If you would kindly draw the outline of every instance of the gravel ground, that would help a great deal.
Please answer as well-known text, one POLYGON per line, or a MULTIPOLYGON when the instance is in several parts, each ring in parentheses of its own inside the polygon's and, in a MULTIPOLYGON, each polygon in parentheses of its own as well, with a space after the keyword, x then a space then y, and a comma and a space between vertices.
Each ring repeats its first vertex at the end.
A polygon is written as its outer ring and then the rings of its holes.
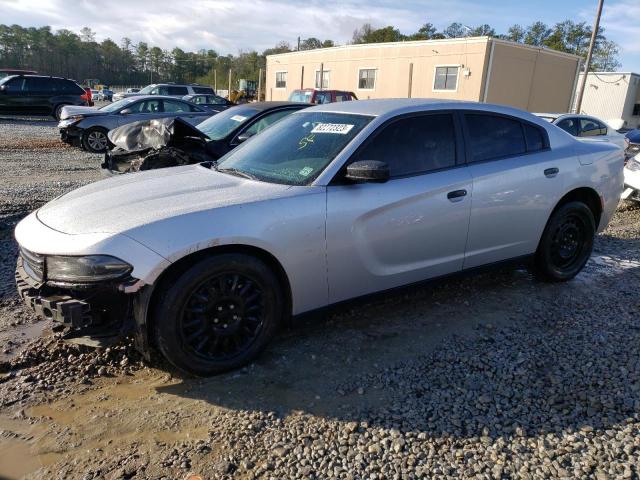
POLYGON ((37 322, 16 300, 11 279, 15 250, 10 234, 15 222, 30 210, 62 192, 98 178, 99 157, 56 145, 54 123, 0 120, 0 256, 0 350, 8 349, 0 374, 0 478, 183 479, 192 471, 207 479, 232 478, 402 479, 407 478, 640 478, 640 296, 640 208, 623 204, 605 232, 597 237, 593 259, 574 281, 559 285, 538 283, 526 271, 500 271, 407 291, 284 331, 257 362, 239 371, 209 379, 183 378, 161 363, 157 369, 145 365, 127 342, 105 351, 61 343, 45 322, 37 322), (18 136, 41 140, 35 148, 16 143, 18 136))

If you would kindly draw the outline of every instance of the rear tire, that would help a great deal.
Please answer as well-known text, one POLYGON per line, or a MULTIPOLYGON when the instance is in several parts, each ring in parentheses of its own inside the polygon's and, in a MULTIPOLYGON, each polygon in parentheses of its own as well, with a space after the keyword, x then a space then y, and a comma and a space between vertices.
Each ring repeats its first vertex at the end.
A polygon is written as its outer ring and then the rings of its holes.
POLYGON ((588 206, 581 202, 575 201, 560 206, 551 216, 546 226, 535 255, 535 272, 540 279, 550 282, 558 282, 571 280, 579 273, 587 262, 592 252, 596 229, 594 217, 588 206))
POLYGON ((199 376, 207 376, 231 370, 247 364, 261 352, 277 331, 283 314, 283 296, 278 279, 269 267, 255 257, 242 254, 220 254, 205 258, 182 273, 164 282, 160 287, 153 306, 152 323, 152 336, 157 347, 169 362, 182 371, 199 376))
POLYGON ((92 127, 83 132, 81 140, 83 149, 91 153, 103 153, 109 148, 109 141, 107 135, 107 130, 99 127, 92 127))

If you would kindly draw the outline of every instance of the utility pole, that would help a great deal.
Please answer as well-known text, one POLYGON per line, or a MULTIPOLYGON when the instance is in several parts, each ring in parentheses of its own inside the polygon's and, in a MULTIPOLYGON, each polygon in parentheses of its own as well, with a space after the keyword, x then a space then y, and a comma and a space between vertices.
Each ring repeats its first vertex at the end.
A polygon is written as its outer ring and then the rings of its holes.
POLYGON ((262 70, 260 67, 259 72, 258 82, 257 97, 257 101, 260 101, 261 99, 262 80, 262 70))
POLYGON ((297 39, 297 51, 300 51, 300 36, 298 36, 297 39))
POLYGON ((587 54, 583 75, 579 92, 576 100, 575 111, 579 114, 581 110, 584 92, 586 86, 587 76, 589 71, 596 40, 598 33, 600 20, 602 12, 604 0, 599 0, 597 13, 587 54))
POLYGON ((227 97, 230 101, 231 99, 231 93, 232 77, 232 73, 231 69, 229 69, 228 88, 228 95, 227 97))

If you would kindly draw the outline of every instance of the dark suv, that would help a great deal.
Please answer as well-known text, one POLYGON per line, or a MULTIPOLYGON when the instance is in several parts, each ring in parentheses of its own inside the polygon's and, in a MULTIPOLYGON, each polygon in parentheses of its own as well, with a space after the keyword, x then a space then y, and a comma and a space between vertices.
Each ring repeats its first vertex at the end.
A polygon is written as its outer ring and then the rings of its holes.
POLYGON ((87 92, 73 80, 57 77, 34 75, 16 75, 6 77, 0 80, 0 114, 52 115, 59 120, 62 108, 66 105, 91 106, 92 102, 87 92))

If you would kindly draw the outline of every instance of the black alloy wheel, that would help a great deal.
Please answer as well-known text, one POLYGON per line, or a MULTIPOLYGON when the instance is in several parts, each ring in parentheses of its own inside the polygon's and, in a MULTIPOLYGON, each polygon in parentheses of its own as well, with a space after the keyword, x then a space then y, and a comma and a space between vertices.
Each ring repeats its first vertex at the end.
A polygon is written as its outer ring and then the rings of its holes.
POLYGON ((596 228, 594 217, 588 206, 581 202, 570 202, 559 207, 552 215, 547 224, 535 256, 535 270, 544 281, 566 281, 575 277, 582 269, 587 262, 592 252, 596 228))
POLYGON ((241 366, 249 362, 259 354, 276 332, 284 312, 283 297, 279 279, 265 263, 253 256, 242 254, 219 254, 204 258, 181 273, 166 278, 161 284, 152 309, 151 324, 153 338, 160 351, 174 366, 188 373, 203 376, 224 372, 241 366))
POLYGON ((217 360, 230 359, 246 350, 258 337, 263 326, 265 307, 263 303, 263 292, 258 281, 242 274, 227 272, 207 279, 194 289, 187 299, 179 324, 179 334, 184 345, 194 354, 206 360, 217 360))

